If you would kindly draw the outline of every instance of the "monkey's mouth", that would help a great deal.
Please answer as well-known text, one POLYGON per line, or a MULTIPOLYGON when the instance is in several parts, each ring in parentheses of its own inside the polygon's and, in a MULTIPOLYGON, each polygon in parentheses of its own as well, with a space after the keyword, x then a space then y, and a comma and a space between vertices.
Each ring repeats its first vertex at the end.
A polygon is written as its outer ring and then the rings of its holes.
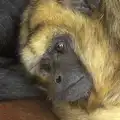
POLYGON ((54 100, 61 101, 61 100, 64 101, 71 102, 79 100, 85 100, 89 98, 91 92, 92 86, 91 82, 87 79, 85 78, 87 77, 82 77, 82 79, 80 79, 66 87, 65 85, 61 85, 63 88, 61 91, 57 90, 58 88, 56 85, 56 91, 60 91, 58 92, 55 92, 54 99, 54 100))

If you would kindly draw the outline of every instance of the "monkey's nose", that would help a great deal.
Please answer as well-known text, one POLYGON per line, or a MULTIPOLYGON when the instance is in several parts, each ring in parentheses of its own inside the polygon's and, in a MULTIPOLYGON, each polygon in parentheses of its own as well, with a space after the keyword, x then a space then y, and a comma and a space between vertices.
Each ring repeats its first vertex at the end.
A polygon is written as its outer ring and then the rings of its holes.
POLYGON ((62 79, 62 76, 58 75, 60 76, 57 76, 55 82, 57 83, 61 83, 62 79))

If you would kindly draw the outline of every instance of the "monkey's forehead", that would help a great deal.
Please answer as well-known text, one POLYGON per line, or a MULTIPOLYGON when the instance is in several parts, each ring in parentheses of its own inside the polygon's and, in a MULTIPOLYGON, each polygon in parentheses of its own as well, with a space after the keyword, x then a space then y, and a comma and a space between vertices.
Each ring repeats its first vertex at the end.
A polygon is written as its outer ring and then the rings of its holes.
MULTIPOLYGON (((39 50, 38 54, 41 55, 45 52, 46 48, 50 45, 53 35, 54 36, 57 34, 67 33, 71 34, 77 38, 77 39, 81 39, 79 37, 85 36, 85 32, 84 25, 89 26, 90 26, 88 21, 86 17, 83 17, 83 15, 79 15, 79 13, 74 13, 73 11, 66 9, 63 7, 59 5, 55 2, 48 2, 50 3, 43 4, 39 4, 29 11, 28 9, 28 11, 31 15, 31 16, 28 20, 30 24, 31 31, 33 32, 32 37, 28 38, 30 39, 29 45, 32 45, 32 48, 39 48, 39 50), (35 30, 36 26, 41 26, 39 25, 43 24, 42 28, 40 27, 37 31, 35 30)), ((76 42, 78 41, 75 38, 76 42)), ((28 35, 30 34, 28 31, 28 35)), ((25 39, 22 41, 26 41, 25 39)), ((36 53, 37 55, 37 52, 36 53)))
POLYGON ((73 29, 80 24, 83 24, 84 20, 89 18, 84 17, 82 16, 85 16, 80 13, 81 12, 74 11, 63 6, 62 6, 56 2, 55 1, 55 0, 50 1, 48 0, 48 2, 44 4, 39 3, 35 6, 29 11, 31 14, 30 20, 30 24, 31 28, 33 28, 37 25, 43 23, 49 25, 55 25, 59 26, 68 27, 73 29))

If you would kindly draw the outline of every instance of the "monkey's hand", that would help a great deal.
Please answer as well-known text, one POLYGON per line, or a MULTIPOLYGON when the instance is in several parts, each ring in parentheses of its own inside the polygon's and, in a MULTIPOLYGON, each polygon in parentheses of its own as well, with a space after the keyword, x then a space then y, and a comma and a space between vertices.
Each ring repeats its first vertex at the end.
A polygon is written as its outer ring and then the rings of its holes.
POLYGON ((62 102, 64 103, 60 102, 56 103, 58 102, 54 102, 53 105, 53 111, 60 119, 61 120, 88 120, 88 114, 86 114, 86 112, 78 106, 79 107, 76 107, 70 106, 70 104, 66 102, 67 103, 62 102))

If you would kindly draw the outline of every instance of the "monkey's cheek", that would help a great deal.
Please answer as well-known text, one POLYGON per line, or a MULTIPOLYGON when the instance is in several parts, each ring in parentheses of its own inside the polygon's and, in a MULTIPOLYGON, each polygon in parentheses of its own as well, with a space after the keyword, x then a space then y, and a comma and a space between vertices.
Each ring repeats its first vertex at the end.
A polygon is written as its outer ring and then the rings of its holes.
POLYGON ((83 80, 79 80, 75 85, 75 83, 71 85, 66 89, 65 90, 58 93, 58 92, 55 93, 54 100, 57 101, 61 100, 64 101, 72 102, 78 100, 88 99, 91 92, 92 87, 93 85, 91 81, 87 79, 81 79, 83 80))
POLYGON ((49 83, 50 81, 50 74, 49 74, 45 72, 40 72, 38 76, 40 77, 40 81, 41 79, 43 83, 44 82, 49 83))

